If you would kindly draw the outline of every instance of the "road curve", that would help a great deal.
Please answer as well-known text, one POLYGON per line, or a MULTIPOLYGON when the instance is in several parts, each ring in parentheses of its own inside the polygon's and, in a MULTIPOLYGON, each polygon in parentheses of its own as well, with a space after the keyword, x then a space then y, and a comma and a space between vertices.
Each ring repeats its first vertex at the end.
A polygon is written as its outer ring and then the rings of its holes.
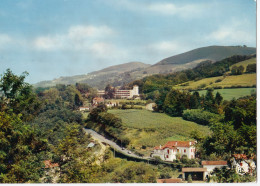
POLYGON ((148 159, 148 157, 142 157, 132 153, 130 154, 129 155, 129 150, 125 149, 124 150, 118 145, 114 142, 108 139, 94 131, 95 130, 89 129, 83 128, 83 129, 86 133, 90 134, 95 138, 100 141, 109 145, 116 150, 116 151, 131 157, 142 159, 148 159))

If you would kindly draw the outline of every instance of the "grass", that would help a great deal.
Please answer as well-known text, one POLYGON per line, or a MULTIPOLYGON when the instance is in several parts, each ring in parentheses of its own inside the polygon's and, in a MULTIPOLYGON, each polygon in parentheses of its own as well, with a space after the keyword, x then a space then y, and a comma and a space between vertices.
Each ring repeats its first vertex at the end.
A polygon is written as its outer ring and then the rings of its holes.
POLYGON ((195 129, 200 131, 206 135, 210 134, 210 129, 206 126, 199 125, 193 122, 188 121, 184 120, 180 117, 171 117, 163 113, 155 113, 150 111, 144 110, 109 110, 108 112, 113 114, 122 119, 123 124, 126 128, 124 132, 126 137, 130 138, 130 146, 134 147, 136 151, 140 152, 146 155, 148 155, 154 146, 162 145, 171 140, 178 140, 183 141, 188 140, 192 140, 190 137, 190 133, 195 129), (146 149, 142 149, 142 146, 145 146, 146 149))
POLYGON ((237 67, 242 65, 244 68, 244 73, 246 70, 247 65, 251 64, 255 64, 256 62, 256 58, 251 58, 251 59, 240 62, 235 64, 230 67, 231 70, 233 66, 237 66, 237 67))
MULTIPOLYGON (((218 89, 214 90, 214 96, 218 91, 221 94, 224 100, 232 100, 234 98, 236 99, 244 96, 251 95, 252 92, 256 92, 256 88, 235 88, 233 89, 218 89)), ((200 94, 200 95, 204 95, 206 94, 206 90, 202 90, 197 92, 201 93, 200 94)))
POLYGON ((220 87, 224 88, 227 87, 229 88, 233 86, 248 86, 246 87, 255 86, 256 84, 256 74, 254 73, 252 74, 233 75, 231 76, 222 76, 216 77, 206 78, 196 81, 190 81, 183 84, 183 86, 179 85, 173 86, 173 88, 178 89, 188 89, 195 90, 201 88, 205 89, 209 88, 220 87), (220 82, 215 82, 218 80, 220 80, 220 82))

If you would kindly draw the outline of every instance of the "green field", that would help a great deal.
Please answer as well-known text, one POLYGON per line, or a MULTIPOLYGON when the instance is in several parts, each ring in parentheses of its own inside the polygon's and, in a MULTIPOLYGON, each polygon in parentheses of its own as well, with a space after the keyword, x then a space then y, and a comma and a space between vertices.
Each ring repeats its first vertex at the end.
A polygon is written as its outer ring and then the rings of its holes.
POLYGON ((183 120, 181 117, 171 117, 163 113, 155 113, 150 111, 144 110, 136 110, 130 109, 132 110, 109 110, 108 112, 113 114, 122 119, 123 124, 126 128, 125 132, 127 137, 131 140, 130 146, 135 147, 136 150, 145 154, 148 155, 154 146, 162 145, 168 141, 173 140, 193 140, 189 136, 192 131, 196 129, 202 132, 202 134, 208 135, 210 132, 209 128, 205 126, 199 125, 193 122, 183 120), (141 149, 142 145, 146 147, 146 149, 141 149))
MULTIPOLYGON (((236 88, 232 89, 218 89, 214 90, 213 94, 215 95, 218 91, 220 93, 224 100, 232 100, 234 98, 236 99, 244 96, 251 95, 252 92, 256 92, 256 88, 236 88)), ((198 91, 200 95, 205 95, 206 91, 207 90, 200 90, 202 91, 198 91)))
POLYGON ((251 59, 240 62, 235 64, 230 67, 231 70, 233 66, 237 66, 237 67, 242 65, 244 68, 244 73, 246 70, 247 65, 251 64, 255 64, 256 62, 256 58, 251 58, 251 59))
POLYGON ((223 87, 242 86, 255 86, 256 84, 256 74, 254 73, 252 74, 247 74, 227 76, 222 76, 216 77, 206 78, 196 81, 191 81, 184 83, 181 85, 172 86, 174 87, 172 88, 179 89, 190 89, 195 90, 200 88, 205 89, 209 88, 220 87, 225 88, 223 87), (220 82, 217 82, 217 80, 220 80, 220 82))

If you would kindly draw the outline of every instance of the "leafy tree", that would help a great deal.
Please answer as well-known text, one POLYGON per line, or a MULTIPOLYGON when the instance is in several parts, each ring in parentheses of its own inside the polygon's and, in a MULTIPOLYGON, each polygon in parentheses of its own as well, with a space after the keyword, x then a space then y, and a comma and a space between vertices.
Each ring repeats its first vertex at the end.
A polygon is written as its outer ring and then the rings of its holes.
POLYGON ((256 73, 256 64, 249 64, 248 66, 247 64, 246 72, 249 73, 256 73))
POLYGON ((21 118, 25 121, 29 121, 32 120, 35 115, 37 115, 41 108, 41 104, 40 102, 32 91, 32 86, 27 83, 24 82, 24 80, 28 74, 27 72, 22 73, 22 75, 18 76, 12 73, 11 69, 7 69, 7 70, 1 78, 0 81, 0 111, 8 111, 13 112, 17 114, 22 114, 21 118))
POLYGON ((33 130, 27 125, 23 124, 19 116, 13 114, 9 114, 2 112, 0 112, 0 161, 0 183, 24 183, 29 181, 38 182, 40 177, 43 172, 41 171, 42 163, 41 165, 42 160, 40 154, 47 149, 47 145, 46 141, 38 138, 33 130))

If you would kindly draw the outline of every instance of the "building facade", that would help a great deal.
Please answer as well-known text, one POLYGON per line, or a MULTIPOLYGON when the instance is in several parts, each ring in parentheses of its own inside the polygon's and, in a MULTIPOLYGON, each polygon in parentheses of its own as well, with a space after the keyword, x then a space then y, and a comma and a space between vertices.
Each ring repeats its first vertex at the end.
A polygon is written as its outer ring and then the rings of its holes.
POLYGON ((175 160, 179 157, 186 155, 188 159, 194 159, 195 157, 196 150, 194 145, 195 145, 196 142, 194 141, 170 141, 165 144, 166 145, 161 146, 161 145, 154 148, 154 149, 151 155, 153 157, 159 157, 164 161, 171 161, 175 160))
MULTIPOLYGON (((122 90, 116 89, 114 95, 115 98, 125 98, 130 99, 134 97, 138 97, 139 95, 139 86, 135 85, 134 85, 132 90, 122 90)), ((106 94, 105 90, 98 90, 98 96, 102 97, 103 96, 106 94)))

